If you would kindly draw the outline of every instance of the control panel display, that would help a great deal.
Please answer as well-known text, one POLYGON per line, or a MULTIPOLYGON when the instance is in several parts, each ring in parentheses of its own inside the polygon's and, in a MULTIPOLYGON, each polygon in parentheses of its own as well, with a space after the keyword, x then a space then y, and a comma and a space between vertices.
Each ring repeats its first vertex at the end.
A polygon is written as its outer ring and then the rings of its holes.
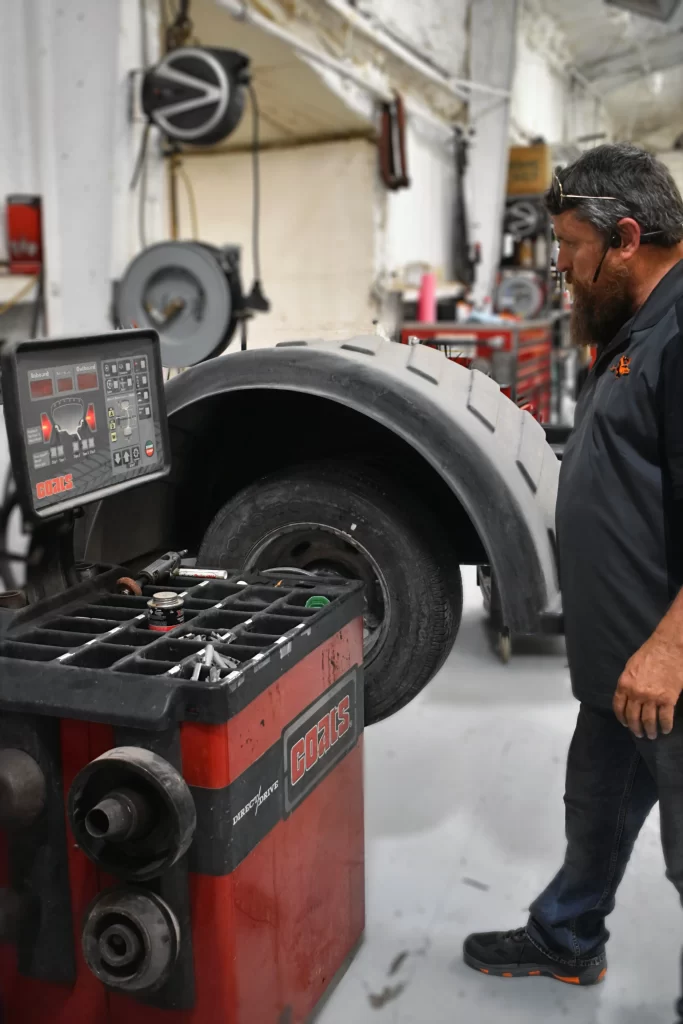
POLYGON ((80 340, 29 342, 12 346, 3 353, 3 382, 5 386, 5 412, 13 464, 23 506, 39 518, 101 497, 168 472, 167 428, 158 338, 153 331, 130 331, 80 340))

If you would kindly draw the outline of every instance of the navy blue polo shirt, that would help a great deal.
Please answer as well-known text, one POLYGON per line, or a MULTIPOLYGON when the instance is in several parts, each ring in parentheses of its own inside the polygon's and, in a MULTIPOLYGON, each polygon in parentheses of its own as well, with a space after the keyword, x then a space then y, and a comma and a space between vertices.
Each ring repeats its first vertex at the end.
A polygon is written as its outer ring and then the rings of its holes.
POLYGON ((666 275, 639 310, 600 355, 586 381, 577 405, 575 427, 565 450, 561 470, 556 515, 561 584, 568 655, 573 689, 577 699, 597 707, 609 707, 625 663, 655 630, 683 583, 683 338, 679 321, 683 312, 683 259, 666 275))

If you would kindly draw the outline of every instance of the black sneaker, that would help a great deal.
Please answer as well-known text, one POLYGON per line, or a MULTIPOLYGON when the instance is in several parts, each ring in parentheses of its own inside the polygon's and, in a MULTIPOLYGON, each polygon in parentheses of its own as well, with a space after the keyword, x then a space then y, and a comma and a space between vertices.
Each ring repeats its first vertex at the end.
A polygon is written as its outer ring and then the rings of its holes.
POLYGON ((513 931, 503 932, 480 933, 471 935, 465 940, 463 953, 465 964, 482 973, 498 977, 513 978, 536 976, 545 976, 567 984, 582 985, 594 985, 603 981, 607 972, 606 962, 604 958, 597 964, 582 966, 567 966, 543 954, 530 940, 525 929, 521 928, 513 931))

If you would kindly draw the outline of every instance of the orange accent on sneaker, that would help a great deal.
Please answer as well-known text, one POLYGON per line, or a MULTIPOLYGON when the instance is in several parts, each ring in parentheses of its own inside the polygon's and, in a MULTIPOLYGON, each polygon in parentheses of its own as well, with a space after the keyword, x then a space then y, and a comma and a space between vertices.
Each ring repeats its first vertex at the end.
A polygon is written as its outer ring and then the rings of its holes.
POLYGON ((489 974, 489 970, 487 969, 480 968, 480 972, 488 975, 489 974))
POLYGON ((556 980, 569 984, 580 985, 581 983, 579 977, 570 977, 560 976, 554 973, 553 976, 556 980))
POLYGON ((501 975, 504 977, 508 978, 512 978, 513 977, 512 973, 506 972, 505 972, 501 975))
POLYGON ((607 967, 603 968, 597 980, 599 982, 603 981, 607 973, 607 967))
POLYGON ((529 976, 540 976, 542 972, 538 971, 531 971, 530 973, 529 971, 529 976))

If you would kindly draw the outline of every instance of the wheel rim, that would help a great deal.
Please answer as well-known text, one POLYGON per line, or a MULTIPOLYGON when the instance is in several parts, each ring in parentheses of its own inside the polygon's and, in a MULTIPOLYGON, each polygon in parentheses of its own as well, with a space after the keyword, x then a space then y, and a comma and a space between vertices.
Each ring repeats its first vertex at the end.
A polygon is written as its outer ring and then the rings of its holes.
POLYGON ((347 579, 361 580, 365 585, 364 642, 364 660, 366 664, 378 653, 387 631, 391 607, 388 585, 377 563, 364 546, 351 534, 321 523, 298 523, 282 527, 269 533, 252 549, 247 558, 247 569, 264 570, 279 566, 297 568, 312 572, 323 572, 347 579))

